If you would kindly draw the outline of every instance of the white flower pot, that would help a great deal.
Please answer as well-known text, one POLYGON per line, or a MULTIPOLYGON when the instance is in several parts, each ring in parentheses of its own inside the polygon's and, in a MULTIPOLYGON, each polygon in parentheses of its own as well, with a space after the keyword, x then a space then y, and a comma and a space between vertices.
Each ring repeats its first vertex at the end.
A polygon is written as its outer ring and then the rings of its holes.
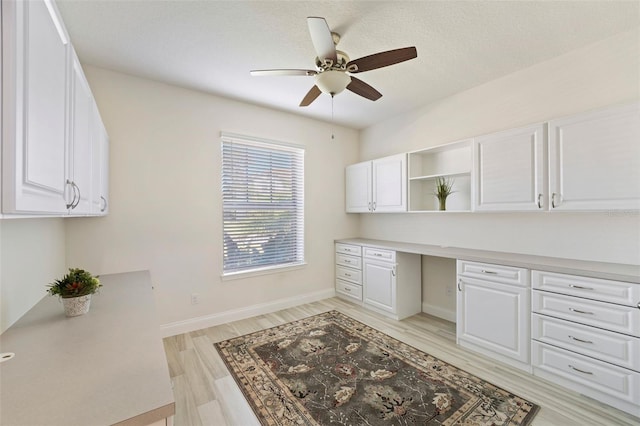
POLYGON ((81 315, 85 314, 89 311, 91 299, 92 294, 88 294, 88 295, 76 297, 68 298, 62 298, 65 313, 67 317, 72 317, 81 315))

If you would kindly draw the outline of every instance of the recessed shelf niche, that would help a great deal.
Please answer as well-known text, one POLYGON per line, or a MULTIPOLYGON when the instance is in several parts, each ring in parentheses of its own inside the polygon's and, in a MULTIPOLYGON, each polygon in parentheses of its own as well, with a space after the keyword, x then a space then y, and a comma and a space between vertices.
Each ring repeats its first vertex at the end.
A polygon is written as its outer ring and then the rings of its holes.
POLYGON ((409 211, 417 212, 424 211, 439 211, 438 198, 434 195, 436 179, 440 176, 454 181, 453 189, 455 192, 448 197, 446 211, 471 211, 471 193, 472 139, 457 142, 412 152, 408 154, 409 163, 408 167, 409 185, 409 211))

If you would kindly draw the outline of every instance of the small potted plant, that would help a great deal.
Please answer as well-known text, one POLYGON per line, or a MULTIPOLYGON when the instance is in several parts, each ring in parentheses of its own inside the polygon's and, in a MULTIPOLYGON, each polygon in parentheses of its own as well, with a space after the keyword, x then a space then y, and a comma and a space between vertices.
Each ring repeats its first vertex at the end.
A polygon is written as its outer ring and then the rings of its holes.
POLYGON ((447 178, 441 177, 436 178, 434 195, 438 198, 439 204, 439 210, 443 211, 446 210, 446 200, 448 196, 456 191, 453 191, 454 179, 447 178))
POLYGON ((62 300, 66 316, 70 317, 82 315, 88 312, 90 306, 91 296, 94 293, 102 286, 97 276, 94 276, 90 273, 82 269, 76 268, 70 268, 68 273, 48 286, 47 292, 52 296, 58 295, 62 300))

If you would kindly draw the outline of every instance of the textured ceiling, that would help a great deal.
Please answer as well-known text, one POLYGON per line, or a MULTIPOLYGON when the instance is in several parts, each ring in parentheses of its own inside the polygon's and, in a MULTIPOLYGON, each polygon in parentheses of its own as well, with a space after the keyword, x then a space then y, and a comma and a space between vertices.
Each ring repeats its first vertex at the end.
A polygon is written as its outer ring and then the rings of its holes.
POLYGON ((381 51, 410 46, 417 46, 418 59, 357 75, 384 95, 375 103, 346 91, 334 97, 335 122, 355 128, 363 128, 377 122, 624 31, 640 26, 640 2, 634 1, 273 1, 156 0, 136 1, 109 0, 58 0, 57 3, 81 62, 324 120, 331 120, 331 97, 323 94, 310 107, 300 108, 298 104, 314 83, 313 77, 251 77, 248 70, 271 68, 314 68, 315 55, 306 24, 306 16, 324 16, 331 29, 343 35, 338 47, 354 59, 381 51))

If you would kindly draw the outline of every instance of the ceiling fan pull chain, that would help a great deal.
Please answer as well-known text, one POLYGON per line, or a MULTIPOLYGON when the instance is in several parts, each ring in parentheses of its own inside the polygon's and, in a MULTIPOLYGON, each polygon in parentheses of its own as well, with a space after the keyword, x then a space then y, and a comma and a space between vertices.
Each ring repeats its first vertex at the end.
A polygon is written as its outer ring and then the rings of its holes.
POLYGON ((331 138, 332 140, 335 139, 334 130, 333 132, 334 122, 334 94, 331 94, 331 120, 332 126, 331 133, 331 138))

